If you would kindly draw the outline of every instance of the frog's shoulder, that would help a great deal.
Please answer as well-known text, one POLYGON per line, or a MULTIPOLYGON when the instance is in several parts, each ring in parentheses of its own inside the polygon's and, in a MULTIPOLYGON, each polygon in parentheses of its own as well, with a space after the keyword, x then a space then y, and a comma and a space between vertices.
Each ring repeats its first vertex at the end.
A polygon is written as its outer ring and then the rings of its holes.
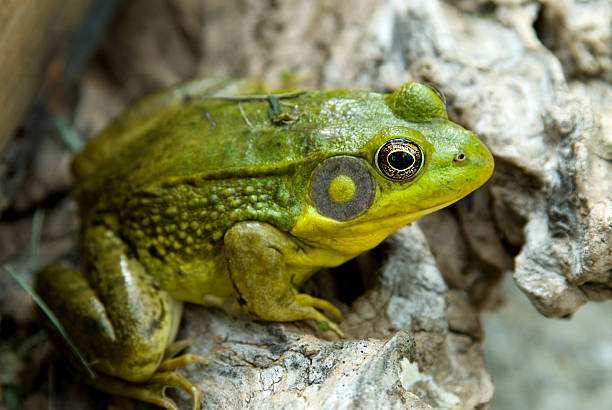
POLYGON ((78 180, 82 180, 88 177, 127 145, 148 131, 165 118, 173 115, 185 105, 193 100, 210 98, 222 95, 233 95, 268 92, 267 86, 259 80, 254 78, 233 79, 219 78, 207 78, 185 82, 153 94, 131 107, 114 120, 105 130, 88 143, 85 149, 76 155, 72 163, 72 171, 78 180))

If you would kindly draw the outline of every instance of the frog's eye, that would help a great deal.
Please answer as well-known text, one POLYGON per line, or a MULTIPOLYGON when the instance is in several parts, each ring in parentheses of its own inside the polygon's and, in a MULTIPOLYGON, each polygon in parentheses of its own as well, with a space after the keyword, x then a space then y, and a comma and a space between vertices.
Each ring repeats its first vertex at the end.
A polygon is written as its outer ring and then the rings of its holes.
POLYGON ((376 166, 381 174, 392 181, 407 182, 415 177, 423 164, 424 155, 422 150, 419 145, 409 139, 401 138, 397 138, 388 141, 379 148, 375 156, 376 166))
POLYGON ((340 221, 347 221, 362 215, 371 205, 374 200, 376 192, 375 182, 363 160, 349 156, 335 156, 325 160, 314 169, 310 185, 310 197, 316 209, 322 215, 340 221))

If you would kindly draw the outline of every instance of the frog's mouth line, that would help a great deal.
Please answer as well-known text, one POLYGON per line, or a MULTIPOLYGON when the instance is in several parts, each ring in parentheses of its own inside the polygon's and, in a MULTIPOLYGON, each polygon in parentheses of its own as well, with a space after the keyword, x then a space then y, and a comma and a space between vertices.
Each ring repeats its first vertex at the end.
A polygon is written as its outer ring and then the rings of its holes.
MULTIPOLYGON (((420 219, 421 217, 446 207, 458 201, 463 198, 463 197, 448 201, 438 205, 409 214, 398 212, 390 215, 382 216, 370 219, 370 221, 380 221, 399 220, 397 219, 406 221, 404 225, 420 219)), ((360 222, 356 222, 357 224, 360 222)))

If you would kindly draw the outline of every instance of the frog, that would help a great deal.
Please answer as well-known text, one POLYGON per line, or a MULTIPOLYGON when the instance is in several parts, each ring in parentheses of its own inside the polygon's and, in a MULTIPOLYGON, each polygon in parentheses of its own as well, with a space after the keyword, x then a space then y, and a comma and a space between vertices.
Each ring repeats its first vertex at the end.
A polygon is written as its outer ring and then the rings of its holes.
POLYGON ((329 301, 300 292, 301 286, 320 269, 338 266, 376 246, 397 229, 461 199, 485 183, 493 172, 494 162, 491 153, 476 134, 449 120, 444 95, 431 85, 412 80, 391 93, 346 89, 311 91, 272 91, 263 82, 250 78, 229 80, 208 78, 183 83, 149 97, 125 111, 75 156, 71 167, 79 184, 73 193, 80 220, 81 270, 55 263, 37 273, 36 288, 97 374, 89 383, 100 390, 149 402, 170 410, 179 408, 163 391, 168 385, 190 393, 193 409, 201 408, 201 391, 176 370, 189 363, 207 363, 206 357, 190 354, 176 355, 187 343, 175 340, 185 302, 247 314, 256 320, 275 322, 309 321, 343 338, 341 310, 329 301))

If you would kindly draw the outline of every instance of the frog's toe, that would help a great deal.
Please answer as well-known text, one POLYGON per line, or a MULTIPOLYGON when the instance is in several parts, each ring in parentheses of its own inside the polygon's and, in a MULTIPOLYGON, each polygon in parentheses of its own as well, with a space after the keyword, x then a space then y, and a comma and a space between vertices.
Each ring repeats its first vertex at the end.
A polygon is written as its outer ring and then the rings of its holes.
POLYGON ((175 341, 169 345, 166 349, 162 363, 157 367, 156 372, 164 372, 174 370, 180 367, 195 363, 200 363, 206 365, 210 363, 209 359, 203 356, 192 354, 184 354, 174 357, 179 353, 193 344, 193 339, 182 339, 184 340, 175 341))
POLYGON ((321 324, 323 324, 342 338, 344 338, 344 334, 340 329, 338 325, 316 309, 326 310, 330 312, 340 320, 343 318, 338 308, 326 300, 316 298, 307 294, 299 294, 295 296, 294 305, 299 306, 306 311, 303 319, 314 319, 321 329, 321 324))
POLYGON ((99 373, 94 380, 87 382, 94 387, 108 393, 151 403, 168 410, 180 410, 175 402, 165 394, 166 389, 170 387, 179 389, 184 391, 191 397, 193 410, 200 410, 201 406, 201 393, 198 387, 176 371, 162 371, 154 374, 151 378, 144 382, 131 382, 108 376, 99 373))
POLYGON ((164 355, 164 360, 171 358, 175 356, 182 351, 189 347, 193 344, 193 340, 190 338, 185 338, 187 339, 178 340, 171 343, 167 346, 164 355))
POLYGON ((184 354, 177 357, 171 358, 166 360, 161 363, 157 369, 158 372, 164 372, 174 370, 180 367, 188 365, 194 363, 200 363, 206 365, 210 363, 209 359, 203 356, 192 354, 184 354))
POLYGON ((338 322, 342 322, 343 318, 341 311, 334 305, 328 301, 323 299, 317 298, 307 294, 297 294, 295 303, 304 306, 312 306, 320 310, 324 310, 331 313, 337 320, 338 322))
POLYGON ((196 386, 183 376, 175 371, 168 371, 166 372, 158 372, 147 382, 154 386, 161 386, 161 391, 163 399, 172 401, 165 396, 165 389, 169 387, 177 388, 184 391, 191 396, 192 404, 192 410, 200 410, 201 406, 201 393, 198 387, 196 386))
POLYGON ((324 319, 317 322, 317 324, 321 330, 321 326, 323 323, 323 327, 327 327, 328 328, 324 330, 331 330, 335 333, 341 338, 344 338, 345 336, 343 332, 336 323, 332 321, 325 317, 324 318, 324 319))

